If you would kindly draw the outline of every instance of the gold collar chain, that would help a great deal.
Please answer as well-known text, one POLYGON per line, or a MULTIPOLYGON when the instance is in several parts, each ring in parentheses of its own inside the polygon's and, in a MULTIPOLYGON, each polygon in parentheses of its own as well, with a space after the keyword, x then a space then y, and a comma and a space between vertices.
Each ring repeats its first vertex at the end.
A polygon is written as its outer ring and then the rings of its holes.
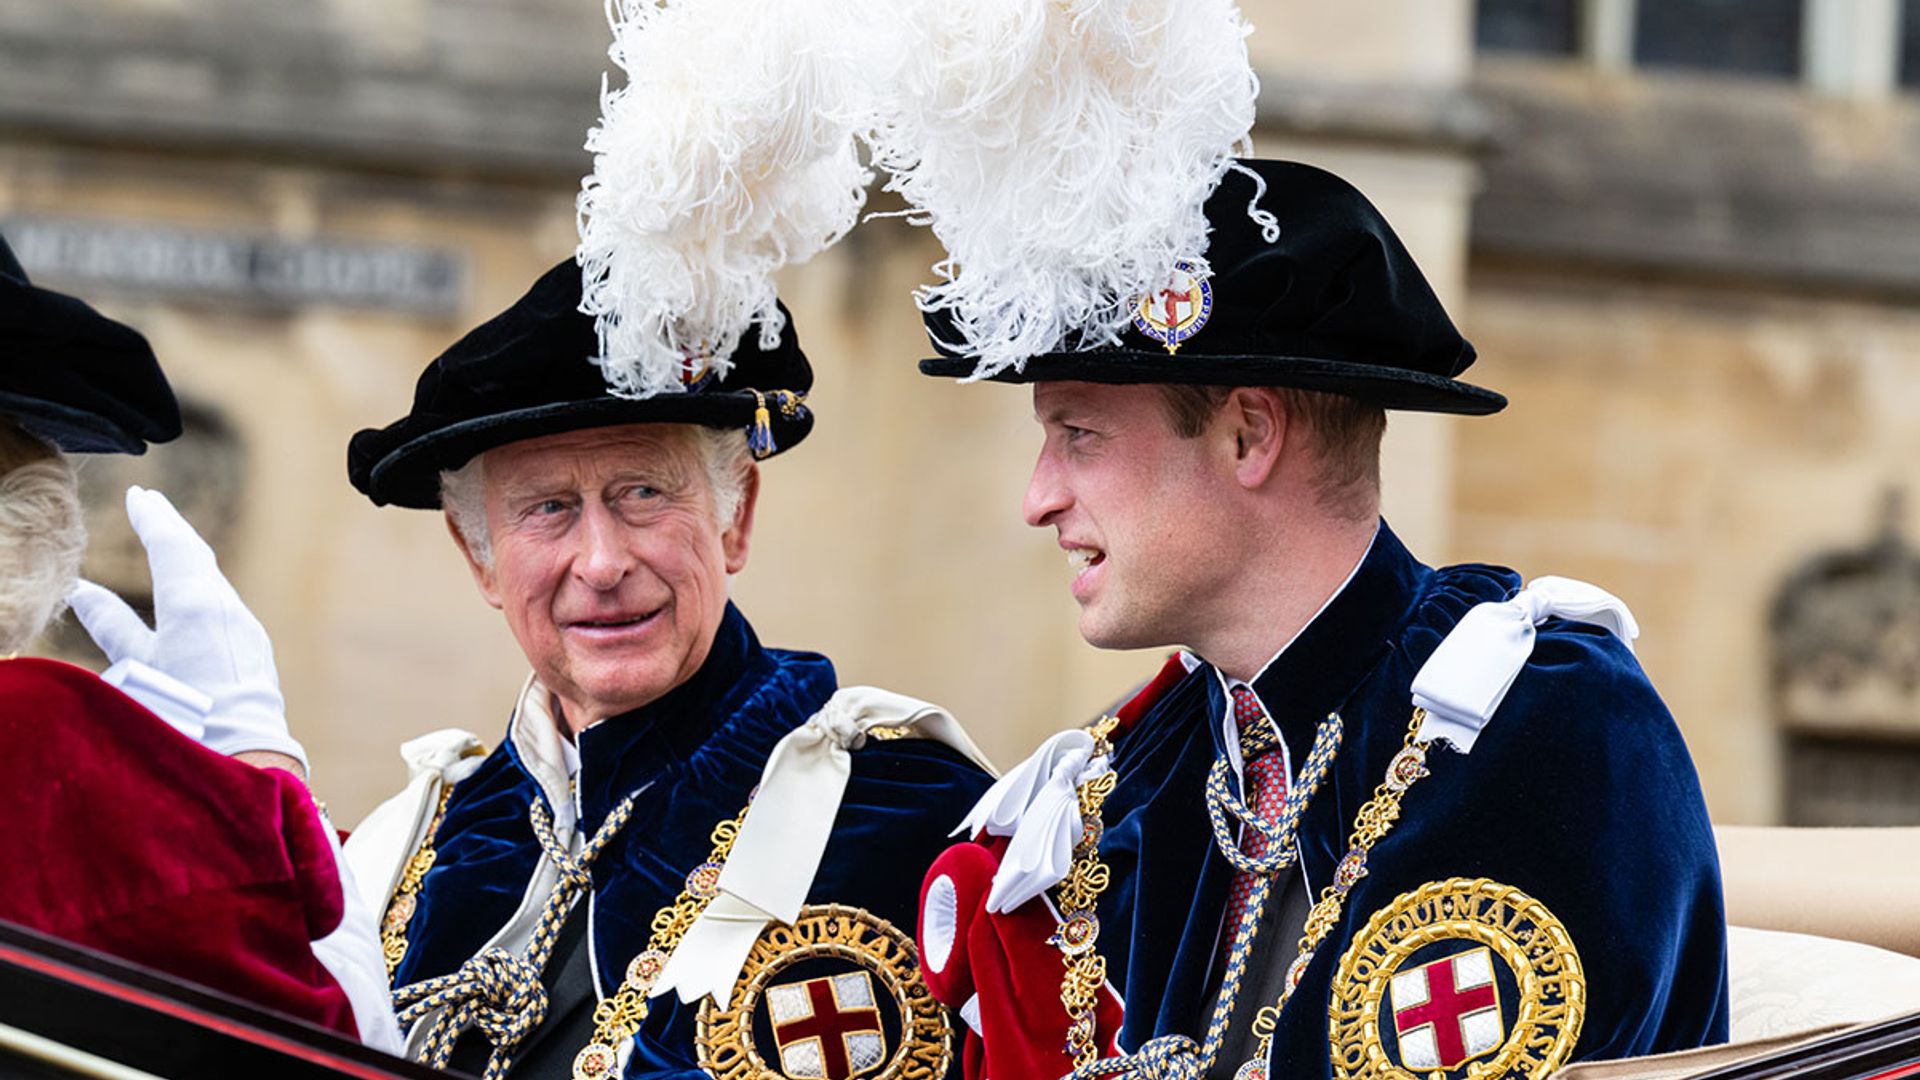
MULTIPOLYGON (((1059 996, 1069 1018, 1067 1048, 1076 1068, 1092 1064, 1099 1056, 1096 1034, 1096 1006, 1107 975, 1106 959, 1095 950, 1100 930, 1096 910, 1098 900, 1110 882, 1110 869, 1099 857, 1098 845, 1103 831, 1102 808, 1118 779, 1112 769, 1078 787, 1078 797, 1082 826, 1069 872, 1057 888, 1055 900, 1060 922, 1048 943, 1060 949, 1067 963, 1059 996)), ((1112 756, 1109 737, 1119 723, 1114 717, 1104 716, 1088 730, 1094 740, 1093 757, 1112 756)))
POLYGON ((383 917, 381 932, 382 945, 390 982, 408 949, 407 930, 418 903, 418 893, 437 858, 435 846, 438 832, 455 785, 449 782, 443 782, 435 811, 426 830, 423 842, 408 860, 383 917))
POLYGON ((592 1040, 578 1052, 572 1066, 573 1080, 611 1080, 618 1066, 618 1048, 635 1035, 649 1014, 648 993, 684 936, 718 892, 718 880, 752 802, 733 819, 720 821, 711 832, 712 849, 708 859, 688 874, 679 897, 656 912, 652 920, 649 946, 630 960, 619 990, 598 1003, 593 1016, 595 1030, 592 1040))

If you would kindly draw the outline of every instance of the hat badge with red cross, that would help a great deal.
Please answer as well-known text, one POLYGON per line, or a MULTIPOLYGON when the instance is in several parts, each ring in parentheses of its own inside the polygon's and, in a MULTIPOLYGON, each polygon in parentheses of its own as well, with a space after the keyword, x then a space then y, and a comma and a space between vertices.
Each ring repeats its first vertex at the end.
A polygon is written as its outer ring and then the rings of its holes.
POLYGON ((1140 333, 1162 344, 1170 354, 1177 353, 1180 345, 1203 329, 1212 313, 1213 295, 1204 263, 1196 260, 1177 260, 1167 281, 1158 289, 1143 293, 1135 302, 1133 324, 1140 333))

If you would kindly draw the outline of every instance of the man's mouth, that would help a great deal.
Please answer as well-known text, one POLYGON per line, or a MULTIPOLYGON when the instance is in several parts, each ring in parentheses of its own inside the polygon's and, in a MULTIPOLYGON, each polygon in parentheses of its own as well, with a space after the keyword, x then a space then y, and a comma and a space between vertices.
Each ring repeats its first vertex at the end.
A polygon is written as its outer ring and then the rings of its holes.
POLYGON ((646 623, 659 614, 659 609, 640 614, 630 615, 618 615, 595 619, 572 620, 565 625, 569 629, 604 632, 636 627, 646 623))
POLYGON ((1076 575, 1103 562, 1105 558, 1105 553, 1099 549, 1084 547, 1072 547, 1067 549, 1067 557, 1070 568, 1076 575))

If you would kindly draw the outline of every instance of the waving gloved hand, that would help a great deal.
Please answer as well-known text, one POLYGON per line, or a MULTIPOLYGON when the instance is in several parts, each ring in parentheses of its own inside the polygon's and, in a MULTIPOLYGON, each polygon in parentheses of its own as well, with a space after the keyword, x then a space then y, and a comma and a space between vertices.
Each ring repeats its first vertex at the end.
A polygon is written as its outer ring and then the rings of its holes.
POLYGON ((307 769, 305 749, 289 733, 268 634, 219 570, 214 552, 161 493, 133 486, 125 496, 129 520, 147 552, 153 583, 155 625, 151 629, 121 597, 91 582, 81 582, 68 599, 73 612, 113 665, 107 680, 191 735, 193 725, 180 722, 195 692, 206 697, 200 742, 225 755, 257 750, 285 754, 307 769))

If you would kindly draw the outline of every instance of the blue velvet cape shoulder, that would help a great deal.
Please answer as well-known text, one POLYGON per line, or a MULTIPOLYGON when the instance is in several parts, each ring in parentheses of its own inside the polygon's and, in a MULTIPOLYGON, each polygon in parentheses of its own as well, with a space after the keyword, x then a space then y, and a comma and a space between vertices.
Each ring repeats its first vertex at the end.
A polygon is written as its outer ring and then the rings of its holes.
MULTIPOLYGON (((1428 755, 1429 774, 1406 794, 1401 821, 1372 849, 1366 876, 1349 892, 1341 920, 1317 951, 1279 1022, 1270 1067, 1275 1078, 1330 1075, 1328 1004, 1334 971, 1355 932, 1402 893, 1448 877, 1489 878, 1532 895, 1565 923, 1585 969, 1587 1008, 1573 1060, 1643 1055, 1725 1041, 1728 1027, 1724 918, 1716 850, 1697 776, 1677 726, 1627 648, 1601 628, 1554 619, 1541 626, 1531 659, 1469 756, 1440 745, 1428 755)), ((1224 692, 1215 670, 1203 663, 1145 714, 1116 749, 1117 785, 1106 805, 1102 850, 1115 878, 1100 911, 1112 981, 1126 1000, 1121 1046, 1131 1051, 1158 1034, 1200 1035, 1212 1004, 1208 982, 1232 870, 1211 842, 1202 784, 1223 739, 1224 692)), ((1255 681, 1255 688, 1282 731, 1298 768, 1320 719, 1338 710, 1346 731, 1332 770, 1301 819, 1301 869, 1315 899, 1344 855, 1357 810, 1370 798, 1409 729, 1412 676, 1464 613, 1477 603, 1509 599, 1521 582, 1511 570, 1474 564, 1433 570, 1417 562, 1383 524, 1371 550, 1345 589, 1255 681)))
MULTIPOLYGON (((616 991, 630 958, 647 946, 653 914, 676 899, 689 871, 709 858, 713 826, 740 813, 776 741, 812 716, 837 689, 833 666, 821 655, 763 648, 743 616, 730 605, 708 658, 695 676, 651 705, 591 727, 580 736, 582 827, 589 836, 627 793, 640 790, 631 820, 593 865, 592 949, 602 995, 616 991)), ((948 834, 991 780, 962 755, 929 740, 873 740, 852 755, 852 773, 807 902, 852 904, 885 918, 911 937, 923 872, 951 841, 948 834)), ((436 842, 437 858, 423 885, 395 986, 454 971, 515 915, 541 854, 527 812, 541 791, 508 739, 452 794, 436 842)), ((694 1048, 696 1008, 665 994, 654 999, 625 1075, 699 1078, 694 1048)))

